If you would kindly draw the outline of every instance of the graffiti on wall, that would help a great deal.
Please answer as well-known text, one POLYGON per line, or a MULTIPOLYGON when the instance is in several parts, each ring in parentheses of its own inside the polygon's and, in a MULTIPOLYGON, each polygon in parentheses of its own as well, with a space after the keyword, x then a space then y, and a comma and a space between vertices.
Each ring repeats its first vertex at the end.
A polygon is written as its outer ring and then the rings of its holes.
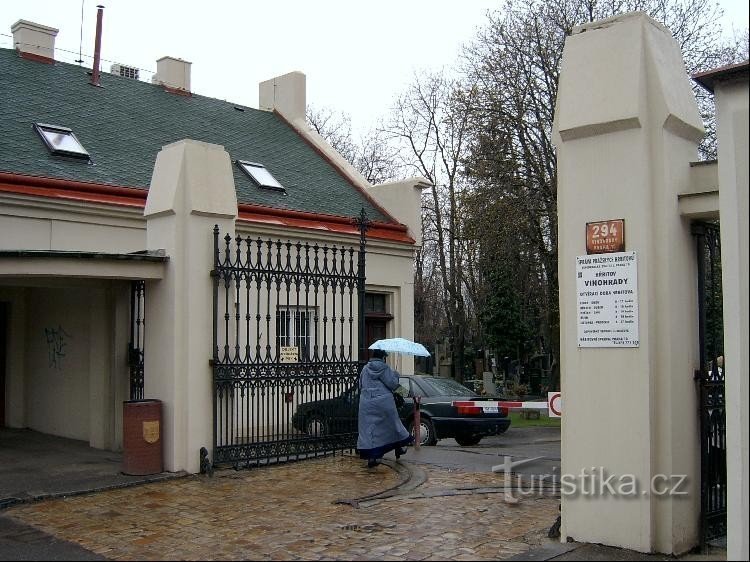
POLYGON ((65 331, 60 324, 57 328, 44 328, 48 352, 48 367, 54 369, 61 370, 63 366, 62 362, 66 354, 66 350, 69 340, 72 336, 65 331))

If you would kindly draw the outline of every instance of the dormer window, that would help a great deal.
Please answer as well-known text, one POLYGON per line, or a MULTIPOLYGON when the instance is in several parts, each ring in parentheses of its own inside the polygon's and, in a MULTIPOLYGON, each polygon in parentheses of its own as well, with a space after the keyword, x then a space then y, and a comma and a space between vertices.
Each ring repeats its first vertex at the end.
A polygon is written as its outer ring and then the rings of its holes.
POLYGON ((253 181, 258 187, 280 191, 286 193, 285 189, 262 164, 255 163, 239 160, 237 160, 237 164, 253 181))
POLYGON ((90 156, 70 128, 47 124, 35 123, 34 127, 52 154, 66 156, 89 160, 90 156))

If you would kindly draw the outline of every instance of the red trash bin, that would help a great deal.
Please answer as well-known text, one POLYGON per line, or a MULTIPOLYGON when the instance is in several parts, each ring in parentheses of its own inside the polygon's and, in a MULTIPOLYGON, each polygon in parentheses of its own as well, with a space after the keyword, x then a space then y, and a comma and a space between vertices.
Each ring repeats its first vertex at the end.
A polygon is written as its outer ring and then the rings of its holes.
POLYGON ((123 405, 123 452, 122 473, 130 475, 147 475, 161 473, 163 469, 162 440, 161 424, 162 420, 162 403, 159 399, 125 401, 123 405))

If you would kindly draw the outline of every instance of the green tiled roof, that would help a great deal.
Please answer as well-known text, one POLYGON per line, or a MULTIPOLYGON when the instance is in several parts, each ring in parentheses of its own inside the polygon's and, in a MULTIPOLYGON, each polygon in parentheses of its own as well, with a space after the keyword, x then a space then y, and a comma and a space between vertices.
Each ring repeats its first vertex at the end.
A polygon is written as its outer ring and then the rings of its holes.
POLYGON ((92 86, 86 68, 66 63, 45 64, 21 58, 15 50, 0 48, 0 171, 121 186, 148 188, 157 154, 162 146, 185 138, 223 145, 233 161, 239 159, 263 164, 286 189, 287 194, 259 188, 233 163, 233 169, 238 201, 301 211, 356 217, 363 206, 372 220, 390 221, 281 119, 273 113, 245 107, 238 111, 236 104, 199 95, 183 96, 169 93, 159 86, 106 73, 101 74, 101 88, 92 86), (34 129, 34 122, 71 128, 92 158, 92 164, 69 158, 51 155, 34 129))

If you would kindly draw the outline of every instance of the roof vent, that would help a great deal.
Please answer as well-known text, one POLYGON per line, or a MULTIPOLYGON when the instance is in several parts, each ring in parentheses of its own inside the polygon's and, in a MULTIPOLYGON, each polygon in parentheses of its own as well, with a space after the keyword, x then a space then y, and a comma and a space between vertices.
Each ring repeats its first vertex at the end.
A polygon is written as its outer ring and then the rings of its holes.
POLYGON ((135 67, 128 66, 115 63, 111 65, 110 72, 115 75, 127 78, 138 80, 139 78, 139 69, 135 67))

